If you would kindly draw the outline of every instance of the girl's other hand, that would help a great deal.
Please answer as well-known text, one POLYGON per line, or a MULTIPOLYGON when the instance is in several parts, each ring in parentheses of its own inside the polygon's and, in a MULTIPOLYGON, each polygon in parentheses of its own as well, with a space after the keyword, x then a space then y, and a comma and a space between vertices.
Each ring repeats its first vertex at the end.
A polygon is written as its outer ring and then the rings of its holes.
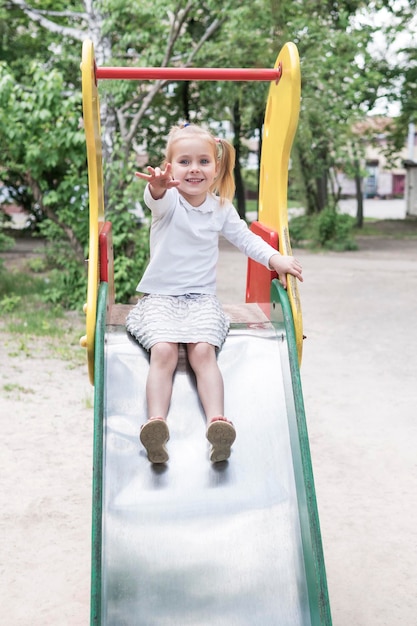
POLYGON ((295 257, 291 256, 283 256, 279 254, 274 254, 271 258, 269 262, 270 268, 276 271, 282 284, 284 288, 287 288, 287 282, 286 275, 290 274, 294 276, 303 283, 302 271, 302 267, 299 261, 295 257))

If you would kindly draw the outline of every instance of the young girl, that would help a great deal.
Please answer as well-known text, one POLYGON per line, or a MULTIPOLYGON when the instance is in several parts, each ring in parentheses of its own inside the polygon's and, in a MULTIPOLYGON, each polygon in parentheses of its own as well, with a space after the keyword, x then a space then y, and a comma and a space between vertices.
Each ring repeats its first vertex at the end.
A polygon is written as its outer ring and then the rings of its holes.
POLYGON ((250 231, 231 203, 235 188, 233 174, 235 155, 233 146, 224 139, 217 139, 208 131, 196 125, 173 126, 168 138, 164 163, 161 168, 148 166, 148 174, 136 172, 136 176, 148 182, 143 197, 152 214, 150 237, 150 262, 136 290, 145 294, 127 317, 126 328, 150 354, 150 366, 146 386, 148 421, 141 427, 140 438, 151 463, 164 463, 169 459, 165 445, 170 436, 166 421, 171 398, 173 377, 177 364, 179 343, 186 344, 188 359, 196 377, 198 394, 206 416, 208 426, 206 436, 211 445, 210 460, 214 463, 228 459, 236 434, 233 424, 224 415, 224 393, 222 376, 217 363, 216 350, 220 349, 228 333, 229 323, 216 296, 216 273, 219 234, 223 236, 248 256, 277 272, 285 288, 288 272, 302 281, 302 267, 294 257, 283 256, 250 231))

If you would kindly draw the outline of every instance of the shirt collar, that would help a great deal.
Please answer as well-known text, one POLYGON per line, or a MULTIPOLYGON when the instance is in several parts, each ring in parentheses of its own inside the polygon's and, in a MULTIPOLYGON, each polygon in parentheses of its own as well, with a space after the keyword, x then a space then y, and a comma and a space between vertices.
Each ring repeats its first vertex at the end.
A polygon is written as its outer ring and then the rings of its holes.
POLYGON ((192 205, 178 192, 179 197, 179 201, 184 208, 189 211, 196 211, 202 213, 209 213, 214 212, 218 204, 216 197, 212 194, 207 194, 206 200, 200 205, 196 207, 192 205))

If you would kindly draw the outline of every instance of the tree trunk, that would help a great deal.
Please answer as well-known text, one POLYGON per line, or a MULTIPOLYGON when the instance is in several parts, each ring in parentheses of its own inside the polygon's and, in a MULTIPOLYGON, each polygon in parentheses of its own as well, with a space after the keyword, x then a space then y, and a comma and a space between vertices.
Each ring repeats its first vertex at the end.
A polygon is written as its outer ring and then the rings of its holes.
POLYGON ((33 179, 31 175, 27 173, 24 178, 27 185, 31 190, 34 199, 43 214, 45 215, 65 233, 67 239, 76 257, 80 263, 84 263, 85 259, 84 249, 81 243, 77 238, 72 228, 67 224, 61 220, 60 220, 56 211, 43 203, 43 194, 36 180, 33 179))
POLYGON ((236 153, 235 176, 237 209, 240 217, 245 220, 246 212, 246 207, 244 183, 242 178, 240 162, 241 150, 241 126, 240 105, 239 100, 235 100, 233 108, 234 139, 233 143, 236 153))
POLYGON ((363 227, 363 201, 362 184, 362 180, 359 160, 356 157, 354 160, 355 182, 357 205, 356 225, 359 229, 363 227))
POLYGON ((258 130, 258 135, 259 139, 258 144, 258 149, 257 160, 258 164, 257 183, 257 206, 258 218, 259 216, 259 203, 260 181, 260 170, 262 153, 263 131, 263 116, 259 117, 256 125, 258 130))
POLYGON ((181 93, 182 105, 184 121, 189 122, 190 118, 189 95, 189 82, 187 81, 182 81, 180 89, 181 89, 181 93))
POLYGON ((326 173, 323 173, 320 177, 316 178, 317 198, 317 205, 318 211, 321 211, 328 206, 328 178, 326 173))
POLYGON ((298 149, 298 155, 301 173, 305 191, 306 205, 306 211, 307 215, 312 215, 319 212, 316 185, 314 184, 314 180, 311 175, 311 169, 307 157, 302 149, 298 149))

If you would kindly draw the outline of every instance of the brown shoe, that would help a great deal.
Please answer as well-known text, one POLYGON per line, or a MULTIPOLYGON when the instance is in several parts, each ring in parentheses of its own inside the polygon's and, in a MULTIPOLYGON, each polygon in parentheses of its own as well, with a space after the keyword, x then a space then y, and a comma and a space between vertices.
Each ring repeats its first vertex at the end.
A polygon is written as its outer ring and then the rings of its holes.
POLYGON ((227 460, 230 456, 231 452, 231 447, 236 437, 236 432, 232 423, 223 417, 217 417, 212 420, 209 425, 206 434, 207 438, 211 445, 210 456, 210 461, 215 463, 227 460))
POLYGON ((151 418, 141 427, 140 434, 140 440, 147 451, 147 455, 150 462, 156 464, 162 464, 167 462, 169 458, 165 445, 169 439, 169 430, 166 421, 162 418, 157 417, 155 418, 151 418))

